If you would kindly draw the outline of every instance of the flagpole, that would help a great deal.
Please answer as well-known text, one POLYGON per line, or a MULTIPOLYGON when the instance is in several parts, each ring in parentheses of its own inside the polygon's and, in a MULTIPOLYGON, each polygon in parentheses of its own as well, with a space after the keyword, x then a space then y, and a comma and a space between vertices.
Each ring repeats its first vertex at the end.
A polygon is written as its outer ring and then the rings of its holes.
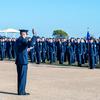
POLYGON ((89 32, 89 27, 87 27, 87 32, 89 32))
MULTIPOLYGON (((88 41, 87 39, 88 43, 88 65, 89 63, 89 59, 90 61, 89 56, 90 56, 89 53, 90 48, 89 47, 89 38, 87 36, 88 41)), ((89 31, 89 27, 87 27, 87 34, 89 31)))

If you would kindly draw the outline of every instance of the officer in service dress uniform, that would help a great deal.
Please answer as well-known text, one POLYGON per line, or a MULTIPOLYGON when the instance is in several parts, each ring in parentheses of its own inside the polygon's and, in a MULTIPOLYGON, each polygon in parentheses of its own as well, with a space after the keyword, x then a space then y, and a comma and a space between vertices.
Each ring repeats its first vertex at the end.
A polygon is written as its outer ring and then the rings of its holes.
POLYGON ((93 41, 95 40, 91 38, 90 40, 89 47, 89 65, 90 69, 94 69, 96 66, 96 58, 95 58, 97 53, 96 50, 97 52, 96 47, 97 49, 95 42, 93 41))
POLYGON ((6 39, 2 38, 0 40, 0 56, 1 60, 4 60, 5 56, 6 45, 5 40, 6 39))
POLYGON ((28 46, 28 41, 26 37, 27 37, 27 34, 28 30, 20 30, 20 36, 16 41, 15 47, 16 49, 16 61, 15 62, 17 67, 17 71, 18 85, 18 95, 29 95, 29 93, 26 93, 25 88, 26 88, 27 76, 28 62, 28 53, 29 49, 27 48, 28 46))

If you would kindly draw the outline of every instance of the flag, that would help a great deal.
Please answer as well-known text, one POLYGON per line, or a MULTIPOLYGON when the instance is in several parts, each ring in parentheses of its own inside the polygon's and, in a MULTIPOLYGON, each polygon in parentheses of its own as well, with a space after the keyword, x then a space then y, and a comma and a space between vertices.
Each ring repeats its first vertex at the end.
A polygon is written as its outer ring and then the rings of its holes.
POLYGON ((87 39, 89 42, 90 38, 90 34, 88 30, 87 35, 87 39))

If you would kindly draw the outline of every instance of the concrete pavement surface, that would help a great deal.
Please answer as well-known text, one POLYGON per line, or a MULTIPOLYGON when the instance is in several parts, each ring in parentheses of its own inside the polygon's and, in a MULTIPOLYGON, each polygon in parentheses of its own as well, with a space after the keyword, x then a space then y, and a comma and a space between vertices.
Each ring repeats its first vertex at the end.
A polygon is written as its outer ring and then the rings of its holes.
POLYGON ((6 61, 2 61, 4 62, 0 62, 0 100, 100 100, 100 69, 97 69, 91 70, 87 68, 80 68, 75 66, 75 67, 66 66, 48 65, 43 64, 39 65, 35 64, 29 64, 28 69, 28 75, 27 80, 28 78, 27 85, 26 91, 30 93, 30 95, 28 96, 18 96, 17 93, 17 78, 16 65, 11 61, 12 62, 6 61))

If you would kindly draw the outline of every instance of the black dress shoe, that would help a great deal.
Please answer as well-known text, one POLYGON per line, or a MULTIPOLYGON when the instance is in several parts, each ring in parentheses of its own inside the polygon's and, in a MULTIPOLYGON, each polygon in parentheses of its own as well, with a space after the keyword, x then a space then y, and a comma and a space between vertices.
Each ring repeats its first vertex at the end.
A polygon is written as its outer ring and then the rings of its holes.
POLYGON ((36 64, 40 64, 38 61, 36 64))
POLYGON ((30 95, 30 93, 25 93, 22 95, 30 95))
POLYGON ((77 65, 80 67, 82 67, 82 65, 80 64, 77 65))

